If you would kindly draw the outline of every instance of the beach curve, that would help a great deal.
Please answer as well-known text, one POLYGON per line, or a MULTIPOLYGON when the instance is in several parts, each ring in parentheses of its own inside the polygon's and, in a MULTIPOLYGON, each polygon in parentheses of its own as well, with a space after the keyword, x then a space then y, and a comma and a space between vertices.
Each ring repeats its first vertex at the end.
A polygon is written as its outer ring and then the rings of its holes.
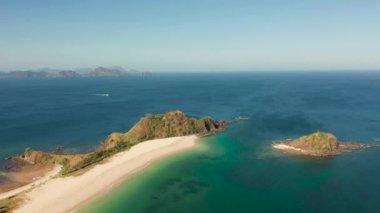
POLYGON ((172 137, 168 138, 151 140, 143 142, 134 146, 129 150, 117 154, 111 157, 107 162, 97 165, 93 168, 80 176, 72 176, 52 179, 26 193, 26 202, 13 212, 50 212, 53 208, 55 213, 66 212, 71 212, 75 211, 96 198, 108 192, 112 188, 117 186, 137 171, 141 170, 153 162, 159 159, 191 148, 196 147, 198 136, 193 135, 188 136, 172 137))

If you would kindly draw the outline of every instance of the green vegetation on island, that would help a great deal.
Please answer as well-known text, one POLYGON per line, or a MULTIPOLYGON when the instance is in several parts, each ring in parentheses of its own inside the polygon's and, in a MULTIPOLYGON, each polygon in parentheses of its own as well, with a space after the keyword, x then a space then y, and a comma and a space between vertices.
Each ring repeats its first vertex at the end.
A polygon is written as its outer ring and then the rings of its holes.
POLYGON ((147 140, 170 137, 181 136, 196 134, 200 136, 205 136, 224 130, 226 126, 225 121, 216 121, 209 117, 199 118, 187 117, 182 111, 174 111, 163 114, 153 115, 150 114, 142 118, 126 133, 111 133, 102 144, 97 151, 84 154, 62 154, 39 151, 37 151, 27 148, 21 158, 22 159, 34 164, 61 164, 62 166, 61 174, 66 175, 90 166, 117 153, 128 149, 134 145, 147 140))
POLYGON ((225 122, 216 121, 209 117, 206 117, 199 119, 188 117, 181 111, 173 111, 165 114, 161 114, 153 115, 149 114, 142 118, 126 133, 112 133, 106 140, 103 145, 104 147, 108 148, 112 147, 121 142, 127 143, 134 144, 147 140, 179 136, 197 134, 200 136, 205 136, 216 132, 224 129, 225 125, 225 122))
POLYGON ((328 156, 341 154, 342 152, 357 149, 362 149, 374 147, 375 145, 354 143, 350 142, 342 143, 331 133, 323 132, 318 131, 309 135, 303 136, 295 140, 280 141, 280 142, 273 145, 274 148, 282 149, 285 153, 318 156, 328 156))
POLYGON ((321 132, 319 131, 306 136, 303 136, 289 143, 290 146, 301 149, 316 152, 331 152, 335 151, 339 149, 339 142, 336 137, 332 134, 331 133, 321 132))

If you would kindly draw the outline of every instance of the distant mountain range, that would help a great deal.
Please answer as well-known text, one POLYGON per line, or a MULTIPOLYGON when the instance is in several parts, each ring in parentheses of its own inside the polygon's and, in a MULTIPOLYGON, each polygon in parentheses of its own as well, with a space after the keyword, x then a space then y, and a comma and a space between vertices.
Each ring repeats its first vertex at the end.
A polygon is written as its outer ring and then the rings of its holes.
POLYGON ((75 70, 63 70, 44 68, 36 70, 14 71, 4 72, 0 72, 0 78, 51 78, 86 77, 112 77, 135 76, 151 76, 152 74, 151 72, 147 72, 135 70, 126 70, 121 67, 116 66, 114 67, 98 67, 94 69, 88 68, 83 68, 75 70))

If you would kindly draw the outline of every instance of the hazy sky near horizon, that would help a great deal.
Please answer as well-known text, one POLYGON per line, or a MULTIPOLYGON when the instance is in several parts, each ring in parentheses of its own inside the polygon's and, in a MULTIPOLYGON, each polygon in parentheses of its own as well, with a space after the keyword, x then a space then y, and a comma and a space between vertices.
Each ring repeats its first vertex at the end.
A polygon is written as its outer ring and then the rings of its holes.
POLYGON ((0 0, 0 70, 31 69, 43 67, 60 68, 72 68, 116 65, 128 68, 157 71, 269 70, 348 69, 380 69, 380 1, 374 0, 243 0, 142 0, 136 1, 72 0, 0 0))

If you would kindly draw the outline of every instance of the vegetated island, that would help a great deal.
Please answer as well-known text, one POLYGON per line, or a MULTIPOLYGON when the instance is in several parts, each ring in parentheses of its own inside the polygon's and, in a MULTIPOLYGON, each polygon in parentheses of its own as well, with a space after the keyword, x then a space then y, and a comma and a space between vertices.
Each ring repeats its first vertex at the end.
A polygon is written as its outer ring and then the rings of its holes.
POLYGON ((374 147, 378 145, 366 144, 361 144, 350 142, 341 143, 334 135, 330 133, 322 132, 318 131, 309 135, 301 137, 295 140, 289 140, 274 142, 273 148, 279 149, 289 154, 317 156, 323 157, 324 156, 329 156, 342 154, 343 152, 353 150, 364 149, 374 147))
POLYGON ((148 77, 152 76, 152 73, 148 71, 141 71, 132 69, 130 70, 126 70, 123 68, 118 66, 110 67, 103 67, 101 66, 93 69, 91 68, 87 68, 75 70, 65 70, 45 68, 34 70, 19 70, 4 72, 0 72, 0 79, 3 78, 67 78, 88 77, 114 77, 137 76, 148 77))
POLYGON ((16 212, 52 212, 48 207, 54 206, 54 212, 68 212, 74 210, 90 199, 105 192, 114 185, 119 183, 133 173, 158 159, 196 146, 196 139, 206 136, 225 130, 227 123, 223 121, 218 121, 209 117, 199 118, 188 117, 182 112, 177 110, 163 114, 153 115, 149 114, 139 120, 127 133, 111 133, 95 152, 81 154, 69 154, 54 152, 39 151, 27 148, 22 155, 13 157, 14 159, 32 165, 55 167, 49 174, 27 185, 0 194, 0 212, 12 210, 16 212))

